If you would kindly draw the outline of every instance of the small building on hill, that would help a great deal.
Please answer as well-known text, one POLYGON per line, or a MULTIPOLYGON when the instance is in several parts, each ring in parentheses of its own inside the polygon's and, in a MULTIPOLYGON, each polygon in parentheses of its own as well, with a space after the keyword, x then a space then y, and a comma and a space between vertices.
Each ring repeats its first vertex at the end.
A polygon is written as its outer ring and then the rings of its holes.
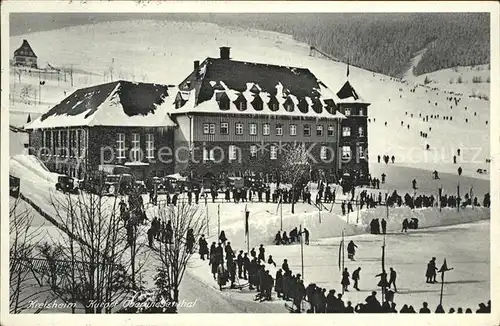
POLYGON ((120 165, 129 167, 139 181, 152 176, 163 176, 173 173, 174 165, 172 157, 159 160, 159 149, 165 147, 172 148, 174 124, 167 114, 168 105, 161 105, 170 97, 168 86, 156 84, 136 83, 121 80, 77 90, 47 112, 24 127, 30 132, 29 143, 30 153, 39 157, 51 171, 66 174, 73 177, 83 178, 87 171, 97 171, 105 165, 120 165), (165 163, 169 158, 171 163, 165 163))
POLYGON ((14 64, 16 65, 29 67, 33 68, 37 68, 37 57, 30 45, 26 39, 24 39, 22 44, 18 49, 14 51, 14 64))

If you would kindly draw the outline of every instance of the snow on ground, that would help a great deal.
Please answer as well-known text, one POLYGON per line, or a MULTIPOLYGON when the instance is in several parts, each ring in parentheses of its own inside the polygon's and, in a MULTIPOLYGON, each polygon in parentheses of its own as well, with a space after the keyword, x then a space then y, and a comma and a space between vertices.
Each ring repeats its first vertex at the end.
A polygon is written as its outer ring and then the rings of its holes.
MULTIPOLYGON (((334 92, 345 82, 346 64, 309 56, 309 45, 294 41, 289 35, 260 31, 221 27, 214 24, 153 21, 125 21, 73 27, 10 37, 11 49, 17 48, 23 39, 28 39, 38 56, 41 64, 48 61, 57 67, 74 67, 73 87, 68 80, 47 80, 42 89, 42 104, 35 103, 34 95, 38 88, 38 74, 22 77, 20 84, 16 75, 11 78, 11 111, 17 112, 16 119, 20 121, 25 120, 29 111, 45 112, 49 106, 54 105, 64 98, 64 90, 69 95, 74 88, 121 79, 169 84, 178 84, 191 72, 194 60, 202 60, 208 57, 218 57, 218 48, 222 45, 232 46, 231 55, 235 60, 259 62, 308 68, 334 92), (31 85, 31 105, 21 102, 22 88, 31 85), (156 40, 153 44, 143 38, 144 33, 156 40), (102 56, 101 44, 106 44, 106 56, 102 56), (184 53, 194 53, 190 57, 184 53), (59 39, 53 44, 52 39, 59 39)), ((396 79, 351 66, 349 79, 358 92, 368 101, 372 103, 368 110, 370 120, 368 133, 370 138, 369 145, 370 161, 374 163, 377 155, 395 155, 398 164, 433 171, 456 173, 457 166, 451 164, 453 155, 458 147, 463 151, 461 166, 464 175, 477 176, 476 169, 481 168, 490 170, 485 161, 490 156, 489 149, 489 101, 469 98, 464 89, 463 96, 453 95, 446 91, 443 83, 417 87, 414 93, 409 91, 416 87, 412 82, 404 83, 396 79), (456 105, 446 99, 450 96, 460 97, 461 101, 456 105), (420 137, 420 131, 429 133, 427 138, 420 137), (443 116, 453 116, 453 121, 443 120, 443 116), (425 150, 426 143, 430 145, 430 151, 425 150), (425 122, 421 119, 428 115, 429 120, 425 122), (430 115, 440 115, 431 119, 430 115), (434 91, 431 87, 440 88, 434 91)), ((480 85, 469 82, 465 87, 470 90, 480 85)), ((487 69, 480 74, 490 74, 487 69)))

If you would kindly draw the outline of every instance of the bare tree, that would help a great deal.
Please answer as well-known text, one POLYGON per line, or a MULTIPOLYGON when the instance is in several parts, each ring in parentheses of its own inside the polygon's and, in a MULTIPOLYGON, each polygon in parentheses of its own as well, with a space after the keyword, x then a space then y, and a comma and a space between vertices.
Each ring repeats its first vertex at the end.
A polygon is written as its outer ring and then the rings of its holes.
POLYGON ((61 258, 67 267, 60 277, 65 280, 60 286, 52 289, 58 297, 68 302, 78 302, 85 306, 85 313, 111 313, 113 308, 117 307, 126 299, 126 295, 131 291, 142 286, 137 278, 141 279, 141 271, 145 264, 147 256, 144 243, 137 241, 138 236, 142 229, 140 225, 133 225, 134 232, 133 243, 129 241, 126 230, 117 211, 117 197, 106 197, 84 193, 77 195, 61 195, 57 192, 52 198, 52 205, 56 211, 55 221, 61 230, 61 236, 58 244, 62 249, 61 258))
POLYGON ((21 198, 11 201, 9 215, 10 255, 9 264, 9 305, 10 313, 16 314, 20 313, 29 308, 31 300, 36 300, 40 302, 44 295, 48 293, 48 289, 37 287, 37 281, 32 271, 32 263, 33 257, 37 256, 36 250, 41 234, 41 227, 32 227, 34 217, 31 210, 23 207, 21 198))
POLYGON ((158 216, 161 223, 170 221, 172 229, 171 239, 167 236, 161 237, 157 247, 154 248, 154 253, 161 265, 158 270, 163 279, 168 283, 168 288, 171 299, 178 304, 179 300, 179 287, 185 271, 191 257, 194 252, 196 240, 200 237, 202 231, 206 226, 204 223, 203 215, 196 205, 190 205, 184 202, 182 202, 175 206, 170 206, 164 205, 158 208, 158 216))
POLYGON ((281 160, 281 173, 283 181, 291 184, 292 188, 292 201, 291 212, 293 215, 294 211, 296 192, 299 191, 304 184, 304 181, 310 170, 311 165, 309 156, 304 143, 293 143, 295 144, 290 144, 286 147, 285 152, 281 160))

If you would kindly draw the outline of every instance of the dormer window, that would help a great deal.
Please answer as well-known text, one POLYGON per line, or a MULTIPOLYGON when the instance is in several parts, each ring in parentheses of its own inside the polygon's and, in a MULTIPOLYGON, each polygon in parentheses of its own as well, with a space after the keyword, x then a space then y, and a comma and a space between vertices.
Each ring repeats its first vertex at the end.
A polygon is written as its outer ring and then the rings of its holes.
POLYGON ((321 114, 323 109, 323 107, 321 103, 318 99, 315 99, 313 102, 312 109, 313 107, 313 111, 319 114, 321 114))
POLYGON ((279 104, 275 97, 271 97, 271 98, 268 104, 270 110, 276 112, 274 111, 278 111, 279 107, 279 104))
POLYGON ((263 103, 261 98, 259 97, 261 96, 256 96, 254 100, 253 100, 251 104, 252 104, 253 108, 257 111, 261 111, 263 108, 263 103))
POLYGON ((351 114, 351 109, 349 108, 345 108, 344 114, 346 115, 344 116, 350 116, 351 114))
POLYGON ((309 105, 305 99, 301 99, 298 105, 299 111, 305 114, 309 113, 308 112, 308 109, 309 105))
POLYGON ((229 99, 226 94, 225 92, 218 92, 220 93, 216 93, 216 100, 219 106, 219 109, 222 110, 229 110, 229 99))
POLYGON ((289 98, 288 98, 284 105, 285 106, 285 110, 288 112, 293 112, 294 110, 294 105, 293 101, 289 98))
POLYGON ((246 110, 247 106, 245 101, 240 101, 238 104, 238 108, 241 112, 242 111, 246 110))

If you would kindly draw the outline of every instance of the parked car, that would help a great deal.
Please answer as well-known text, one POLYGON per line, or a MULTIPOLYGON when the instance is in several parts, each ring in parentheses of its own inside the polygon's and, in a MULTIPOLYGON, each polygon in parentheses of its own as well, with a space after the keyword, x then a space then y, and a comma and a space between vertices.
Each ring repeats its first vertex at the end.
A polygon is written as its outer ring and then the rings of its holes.
POLYGON ((78 194, 79 192, 78 183, 74 178, 67 176, 58 176, 58 181, 55 186, 56 186, 56 190, 63 191, 61 192, 67 193, 78 194))

